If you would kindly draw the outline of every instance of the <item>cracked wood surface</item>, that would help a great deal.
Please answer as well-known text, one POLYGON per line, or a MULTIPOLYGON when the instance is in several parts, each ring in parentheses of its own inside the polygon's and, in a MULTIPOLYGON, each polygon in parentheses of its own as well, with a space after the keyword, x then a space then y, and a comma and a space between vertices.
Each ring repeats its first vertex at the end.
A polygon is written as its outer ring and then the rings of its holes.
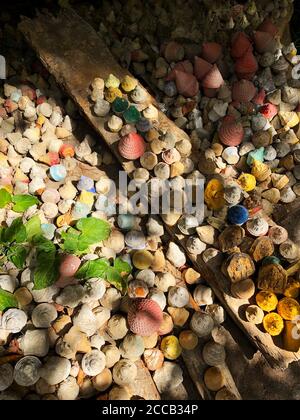
MULTIPOLYGON (((90 25, 89 25, 73 11, 68 8, 68 12, 63 10, 57 18, 47 14, 40 14, 34 19, 23 18, 19 28, 45 66, 61 86, 79 107, 83 115, 107 144, 118 159, 126 171, 130 174, 135 168, 134 162, 124 160, 118 153, 117 144, 120 135, 106 131, 106 123, 108 118, 100 118, 95 116, 91 110, 90 92, 89 87, 95 77, 105 78, 111 73, 121 78, 130 73, 121 67, 113 57, 103 41, 90 25)), ((290 363, 299 359, 299 354, 288 352, 275 345, 271 337, 261 331, 256 327, 243 320, 241 313, 241 308, 245 302, 232 298, 228 289, 228 282, 218 269, 211 270, 200 258, 196 259, 188 253, 182 239, 178 238, 174 229, 167 226, 169 234, 184 248, 197 270, 201 272, 231 317, 263 354, 273 367, 286 368, 290 363)), ((170 130, 178 139, 189 138, 185 132, 180 129, 160 111, 158 125, 165 130, 170 130)), ((154 99, 149 95, 149 102, 155 103, 154 99)))

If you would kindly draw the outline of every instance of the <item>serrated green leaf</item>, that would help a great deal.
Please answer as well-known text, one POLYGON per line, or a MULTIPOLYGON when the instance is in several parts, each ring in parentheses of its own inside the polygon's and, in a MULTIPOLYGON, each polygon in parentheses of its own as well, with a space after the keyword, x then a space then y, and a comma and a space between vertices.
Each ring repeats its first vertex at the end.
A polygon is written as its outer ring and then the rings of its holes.
POLYGON ((132 267, 125 261, 124 261, 120 258, 116 258, 114 261, 114 267, 119 273, 122 277, 127 276, 131 273, 132 269, 132 267))
POLYGON ((30 207, 34 205, 39 203, 39 201, 36 197, 29 195, 16 195, 12 197, 12 201, 16 204, 13 206, 13 211, 18 212, 23 212, 27 210, 30 207))
POLYGON ((58 256, 54 253, 48 252, 42 252, 38 255, 37 262, 37 266, 34 272, 34 290, 41 290, 51 286, 58 280, 59 276, 59 260, 58 256))
POLYGON ((20 269, 24 268, 25 263, 28 252, 26 248, 24 246, 20 245, 16 245, 10 247, 7 252, 7 257, 9 261, 13 263, 16 267, 20 269))
POLYGON ((98 219, 92 217, 88 218, 84 218, 79 220, 76 225, 77 230, 71 227, 66 232, 62 232, 61 236, 63 240, 61 247, 64 250, 69 253, 80 255, 88 252, 90 246, 96 243, 108 238, 110 234, 110 226, 108 222, 98 219))
POLYGON ((12 197, 11 195, 6 189, 2 188, 0 191, 0 208, 3 208, 12 201, 12 197))
POLYGON ((33 242, 36 247, 37 251, 37 264, 36 268, 34 272, 34 290, 40 290, 49 287, 55 283, 58 279, 59 275, 59 258, 55 244, 41 235, 33 237, 33 242))
POLYGON ((76 278, 80 279, 99 278, 105 279, 108 267, 110 267, 109 261, 105 259, 98 259, 96 260, 91 260, 84 263, 77 272, 76 274, 76 278))
POLYGON ((18 306, 18 301, 15 296, 11 293, 4 290, 0 288, 0 311, 3 311, 9 308, 17 308, 18 306))
POLYGON ((67 232, 62 232, 61 234, 61 238, 65 241, 61 244, 61 248, 67 252, 71 253, 75 254, 74 253, 78 252, 79 248, 79 240, 80 232, 73 228, 69 228, 67 232))
POLYGON ((107 281, 119 290, 123 292, 125 292, 127 288, 127 283, 126 279, 122 277, 118 271, 113 267, 109 267, 107 268, 106 279, 107 281))
POLYGON ((26 241, 27 237, 26 229, 24 225, 23 224, 21 216, 20 218, 15 219, 12 223, 8 228, 4 230, 3 234, 3 238, 5 242, 11 243, 14 242, 21 243, 26 241))
POLYGON ((102 241, 108 239, 110 234, 111 228, 109 223, 103 220, 91 217, 89 218, 83 218, 78 221, 76 225, 76 228, 81 231, 80 240, 87 242, 91 245, 102 241))
POLYGON ((27 240, 30 241, 34 236, 38 236, 42 235, 41 224, 40 217, 37 215, 28 220, 29 221, 25 224, 25 228, 27 233, 27 240))

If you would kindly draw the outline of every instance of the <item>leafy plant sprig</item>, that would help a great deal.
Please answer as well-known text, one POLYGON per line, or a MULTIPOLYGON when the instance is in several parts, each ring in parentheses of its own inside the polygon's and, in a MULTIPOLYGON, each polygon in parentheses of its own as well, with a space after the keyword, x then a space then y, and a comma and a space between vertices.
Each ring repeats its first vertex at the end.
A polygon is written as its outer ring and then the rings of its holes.
MULTIPOLYGON (((59 268, 60 260, 57 247, 52 241, 45 238, 42 234, 41 223, 38 216, 34 216, 27 222, 23 224, 22 217, 16 218, 8 228, 0 227, 0 262, 2 265, 9 261, 13 263, 18 269, 23 269, 30 250, 35 248, 36 252, 36 266, 34 272, 34 290, 40 290, 49 287, 55 283, 59 277, 59 268)), ((65 232, 61 233, 62 243, 60 246, 62 250, 68 253, 80 255, 89 252, 89 247, 108 238, 111 230, 109 223, 99 219, 91 217, 78 220, 75 227, 71 227, 65 232)), ((132 268, 120 259, 116 259, 112 267, 108 260, 101 260, 91 261, 84 264, 79 271, 78 278, 87 279, 87 278, 96 277, 104 278, 121 290, 125 290, 127 286, 126 279, 132 268)), ((17 210, 23 211, 28 208, 36 202, 35 197, 29 196, 20 196, 22 199, 17 196, 12 197, 6 190, 2 189, 0 192, 0 207, 4 207, 12 201, 15 203, 17 210)), ((9 298, 5 292, 4 300, 9 298)), ((6 302, 3 306, 9 307, 6 302)))
POLYGON ((66 252, 78 255, 81 255, 89 252, 89 248, 90 246, 102 241, 108 239, 111 229, 109 223, 103 220, 91 217, 83 218, 77 221, 75 228, 71 227, 65 232, 60 233, 63 240, 61 247, 66 252))
POLYGON ((6 190, 2 188, 0 191, 0 208, 5 208, 8 204, 12 203, 14 204, 12 208, 12 210, 18 213, 21 213, 25 211, 32 206, 39 203, 39 201, 37 197, 30 195, 12 195, 6 190))
POLYGON ((34 216, 26 223, 24 225, 21 217, 14 220, 8 228, 1 227, 0 232, 0 261, 2 265, 9 261, 13 263, 16 267, 20 269, 24 268, 25 262, 30 249, 30 245, 29 243, 34 235, 41 234, 41 223, 38 216, 34 216))

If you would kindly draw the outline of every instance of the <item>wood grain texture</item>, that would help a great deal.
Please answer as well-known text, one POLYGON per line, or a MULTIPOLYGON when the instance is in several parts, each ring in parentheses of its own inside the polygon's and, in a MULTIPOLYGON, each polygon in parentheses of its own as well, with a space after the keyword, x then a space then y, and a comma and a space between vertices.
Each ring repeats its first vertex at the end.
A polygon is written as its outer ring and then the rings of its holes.
POLYGON ((138 372, 137 376, 133 384, 131 384, 130 389, 131 393, 135 396, 141 397, 147 400, 160 400, 160 395, 156 387, 149 371, 140 359, 136 364, 138 372))
MULTIPOLYGON (((40 15, 35 19, 24 18, 19 26, 20 30, 48 70, 79 107, 82 113, 99 135, 107 144, 117 157, 126 171, 130 174, 135 169, 135 163, 124 160, 119 154, 116 146, 120 136, 105 130, 107 119, 97 117, 92 113, 89 98, 89 86, 95 77, 101 77, 105 78, 111 73, 121 78, 130 73, 119 66, 107 48, 104 42, 90 26, 73 11, 69 9, 62 12, 57 18, 49 15, 40 15)), ((238 301, 230 296, 227 279, 221 274, 218 268, 207 267, 202 260, 189 255, 195 267, 203 276, 211 286, 231 317, 274 367, 286 368, 291 362, 299 359, 298 354, 287 352, 275 345, 272 338, 262 332, 256 327, 244 321, 241 315, 241 307, 248 302, 238 301)), ((163 114, 159 112, 159 128, 165 131, 169 130, 179 139, 188 138, 188 136, 163 114)), ((187 251, 183 240, 178 238, 174 229, 168 228, 170 235, 187 251)), ((154 99, 149 96, 149 101, 155 103, 154 99)))

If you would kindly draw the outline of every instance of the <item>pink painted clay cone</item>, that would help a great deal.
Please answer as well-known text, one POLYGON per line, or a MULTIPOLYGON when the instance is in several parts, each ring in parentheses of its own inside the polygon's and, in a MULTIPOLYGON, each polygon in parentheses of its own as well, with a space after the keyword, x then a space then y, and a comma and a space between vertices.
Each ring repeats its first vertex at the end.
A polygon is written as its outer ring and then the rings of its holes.
POLYGON ((195 76, 178 70, 175 70, 175 80, 178 93, 186 97, 193 97, 197 95, 199 91, 199 84, 195 76))
POLYGON ((202 86, 205 88, 214 89, 219 89, 224 82, 223 78, 217 66, 218 65, 213 65, 212 69, 210 70, 204 78, 202 82, 202 86))
POLYGON ((219 130, 219 136, 220 140, 224 145, 229 146, 237 146, 242 142, 244 135, 244 130, 242 124, 237 122, 236 119, 232 116, 228 116, 223 119, 223 121, 219 130))
POLYGON ((129 134, 121 138, 118 145, 118 149, 121 156, 126 159, 131 160, 135 160, 139 158, 145 153, 146 147, 143 137, 136 133, 129 133, 129 134))
POLYGON ((250 102, 254 97, 256 93, 256 89, 253 83, 250 81, 242 79, 237 82, 234 83, 232 89, 232 97, 233 101, 241 102, 242 103, 246 102, 250 102))

